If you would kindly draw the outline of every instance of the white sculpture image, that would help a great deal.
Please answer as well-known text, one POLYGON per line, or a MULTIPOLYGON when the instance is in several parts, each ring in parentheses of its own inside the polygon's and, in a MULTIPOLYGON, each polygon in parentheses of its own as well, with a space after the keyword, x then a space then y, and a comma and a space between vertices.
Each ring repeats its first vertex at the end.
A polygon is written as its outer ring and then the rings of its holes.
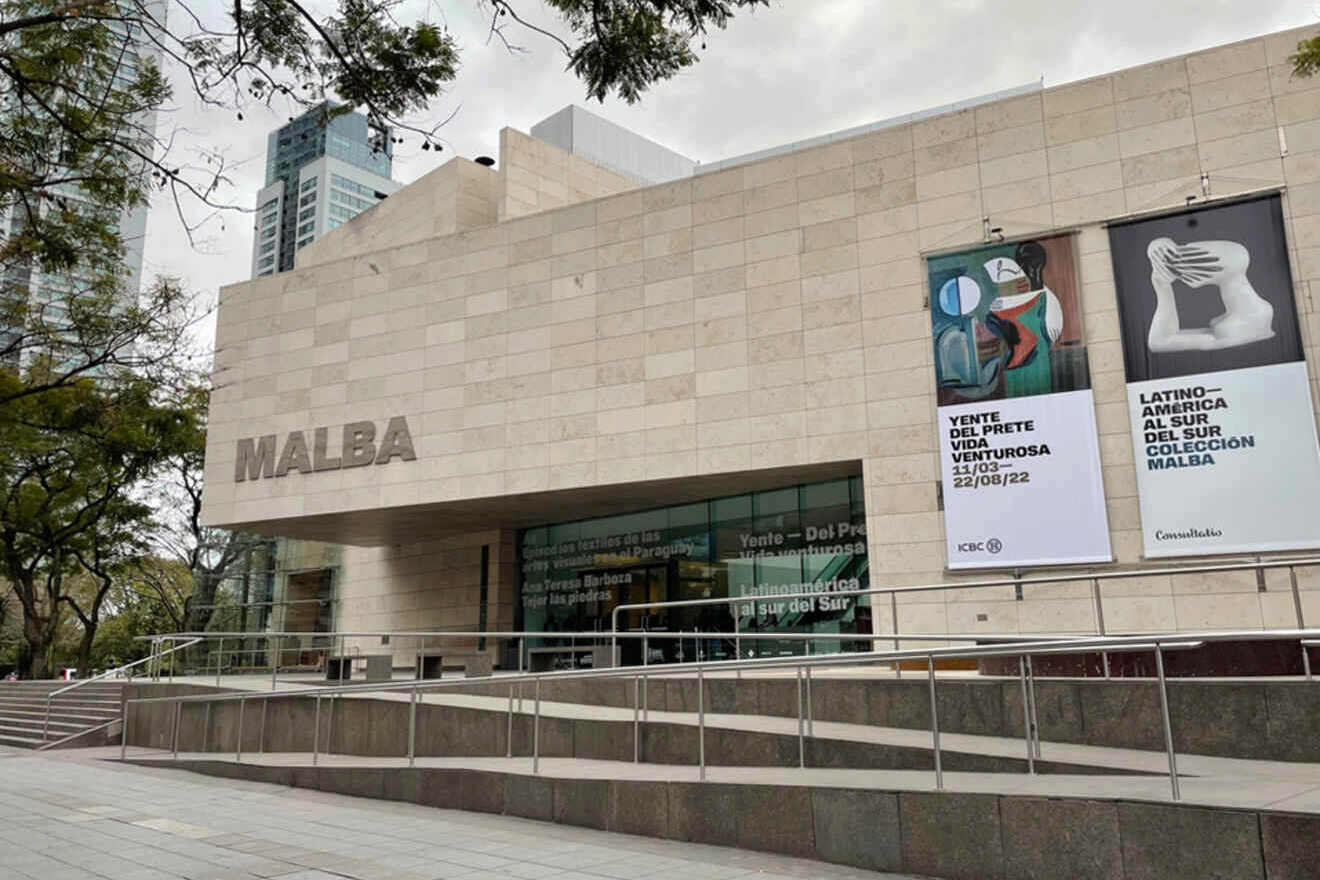
POLYGON ((1181 245, 1166 236, 1150 241, 1147 249, 1156 304, 1147 340, 1149 350, 1154 353, 1220 350, 1249 344, 1274 337, 1273 307, 1254 290, 1246 276, 1251 257, 1245 246, 1233 241, 1200 241, 1181 245), (1210 320, 1208 328, 1185 328, 1181 327, 1172 284, 1176 280, 1197 291, 1209 286, 1217 289, 1226 311, 1210 320))

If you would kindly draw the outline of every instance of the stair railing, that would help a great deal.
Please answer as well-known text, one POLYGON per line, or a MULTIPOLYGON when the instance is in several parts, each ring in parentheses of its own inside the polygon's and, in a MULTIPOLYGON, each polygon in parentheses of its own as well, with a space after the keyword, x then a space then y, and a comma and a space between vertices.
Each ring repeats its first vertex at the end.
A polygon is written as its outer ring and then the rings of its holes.
MULTIPOLYGON (((48 731, 53 699, 67 693, 94 682, 121 675, 129 670, 152 661, 156 661, 177 651, 185 649, 204 640, 200 638, 194 638, 181 644, 177 644, 166 650, 158 650, 139 660, 112 669, 90 678, 78 680, 65 687, 53 691, 46 695, 42 735, 43 746, 49 739, 48 731)), ((164 644, 161 640, 158 645, 164 644)))

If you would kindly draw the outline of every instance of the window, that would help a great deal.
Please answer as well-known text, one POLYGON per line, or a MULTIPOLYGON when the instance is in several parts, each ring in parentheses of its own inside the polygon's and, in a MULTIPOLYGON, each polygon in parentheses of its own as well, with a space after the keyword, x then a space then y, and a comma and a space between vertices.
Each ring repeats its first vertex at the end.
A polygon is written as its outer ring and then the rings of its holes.
POLYGON ((336 190, 332 190, 331 197, 332 201, 353 206, 360 211, 373 206, 375 202, 370 200, 364 199, 336 190))
POLYGON ((315 205, 304 210, 299 214, 298 219, 301 222, 313 218, 316 212, 315 205))
POLYGON ((295 249, 300 249, 309 244, 314 240, 314 236, 308 236, 308 237, 298 241, 295 249))
MULTIPOLYGON (((860 476, 528 529, 517 534, 522 562, 516 579, 519 629, 546 632, 542 645, 556 645, 555 631, 591 630, 608 619, 616 604, 702 598, 737 598, 726 605, 629 611, 619 622, 621 627, 715 632, 812 633, 830 636, 831 641, 813 643, 820 651, 870 650, 871 616, 870 598, 853 596, 796 598, 801 593, 852 592, 869 586, 864 497, 860 476)), ((738 648, 742 657, 803 653, 803 641, 745 640, 738 648)), ((656 640, 647 658, 650 663, 692 659, 693 641, 656 640)), ((734 656, 734 640, 712 640, 702 648, 709 659, 734 656)), ((641 663, 642 644, 623 645, 624 663, 641 663)))
POLYGON ((261 234, 262 240, 265 240, 274 238, 278 230, 278 226, 272 224, 263 230, 261 234))
POLYGON ((317 198, 317 194, 314 192, 302 197, 299 202, 299 207, 304 207, 311 204, 314 204, 317 198))
POLYGON ((275 241, 270 241, 261 246, 260 255, 265 255, 273 252, 275 245, 275 241))
POLYGON ((308 222, 310 223, 305 223, 298 228, 297 233, 300 237, 313 232, 315 227, 315 222, 308 222))
POLYGON ((371 187, 356 182, 337 174, 331 174, 332 185, 346 191, 374 199, 379 199, 384 198, 386 194, 380 192, 371 187))
POLYGON ((300 189, 301 192, 307 192, 307 191, 315 188, 317 184, 318 178, 313 177, 302 182, 300 189))
POLYGON ((260 260, 258 264, 258 268, 261 269, 269 268, 273 265, 274 257, 272 254, 271 256, 267 256, 260 260))

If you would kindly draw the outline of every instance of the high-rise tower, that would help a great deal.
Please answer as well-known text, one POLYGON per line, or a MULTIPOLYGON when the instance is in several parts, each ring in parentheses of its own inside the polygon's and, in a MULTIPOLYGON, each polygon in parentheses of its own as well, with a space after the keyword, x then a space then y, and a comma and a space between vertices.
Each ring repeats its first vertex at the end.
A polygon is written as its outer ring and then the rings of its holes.
MULTIPOLYGON (((86 293, 93 281, 82 266, 66 272, 47 272, 31 257, 21 257, 0 265, 0 297, 13 298, 48 326, 59 327, 66 322, 73 302, 86 293)), ((144 0, 140 22, 107 24, 112 34, 108 48, 115 65, 109 88, 128 89, 137 78, 139 64, 147 59, 159 65, 161 54, 155 40, 143 31, 149 21, 163 28, 168 8, 163 0, 144 0)), ((141 290, 144 243, 149 205, 144 203, 122 210, 115 225, 123 246, 123 298, 134 301, 141 290)), ((0 241, 21 233, 29 222, 24 206, 33 206, 44 215, 54 204, 87 205, 89 198, 76 182, 61 182, 43 188, 36 199, 25 198, 0 206, 0 241)), ((17 368, 39 349, 22 340, 26 328, 0 323, 0 367, 17 368)), ((156 111, 131 115, 120 134, 125 140, 137 140, 149 155, 155 146, 150 142, 156 128, 156 111)), ((35 102, 26 102, 10 90, 0 101, 0 114, 13 114, 21 125, 25 115, 45 113, 35 102)), ((52 142, 45 154, 22 156, 22 162, 47 171, 56 170, 52 178, 77 176, 60 173, 60 147, 52 142)), ((144 162, 140 171, 144 177, 148 172, 144 162)))
POLYGON ((401 186, 390 178, 392 166, 392 129, 371 129, 365 116, 355 112, 327 118, 331 105, 327 103, 311 109, 269 135, 265 184, 257 196, 252 263, 253 277, 293 269, 297 250, 385 198, 401 186))

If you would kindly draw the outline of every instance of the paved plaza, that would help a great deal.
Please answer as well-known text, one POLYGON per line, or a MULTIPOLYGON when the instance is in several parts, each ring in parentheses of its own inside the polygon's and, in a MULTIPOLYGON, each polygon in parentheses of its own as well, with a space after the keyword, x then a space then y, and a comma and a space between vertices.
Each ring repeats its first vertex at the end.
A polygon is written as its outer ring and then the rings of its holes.
POLYGON ((668 880, 710 880, 800 878, 831 880, 898 877, 749 851, 643 838, 505 817, 420 807, 101 761, 73 752, 40 754, 0 750, 0 880, 172 880, 255 880, 260 877, 287 880, 489 880, 508 878, 664 878, 668 880))

